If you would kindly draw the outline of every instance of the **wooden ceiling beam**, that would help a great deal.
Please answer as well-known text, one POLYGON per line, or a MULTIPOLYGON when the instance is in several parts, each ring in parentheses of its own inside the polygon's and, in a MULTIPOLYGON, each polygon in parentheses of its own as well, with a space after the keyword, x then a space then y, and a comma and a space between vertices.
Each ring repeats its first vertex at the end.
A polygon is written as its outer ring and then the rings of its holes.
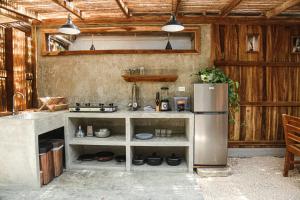
MULTIPOLYGON (((26 23, 30 23, 28 24, 32 23, 32 20, 26 17, 19 15, 15 13, 2 8, 0 8, 0 15, 2 15, 9 18, 13 19, 17 21, 21 21, 26 23)), ((40 22, 35 22, 38 23, 42 23, 40 22)))
POLYGON ((127 18, 131 17, 132 15, 129 10, 129 9, 126 5, 123 0, 116 0, 117 3, 119 7, 124 14, 127 18))
MULTIPOLYGON (((226 17, 226 18, 219 16, 179 16, 178 19, 181 22, 187 25, 212 24, 250 24, 257 25, 280 24, 300 24, 300 18, 287 18, 283 17, 271 19, 267 19, 265 16, 249 17, 243 16, 245 17, 226 17)), ((154 25, 161 25, 165 23, 169 18, 169 16, 133 16, 129 18, 106 18, 94 16, 94 17, 83 20, 74 19, 74 23, 81 27, 93 26, 102 25, 106 26, 117 25, 141 25, 148 24, 149 26, 154 25)), ((41 27, 53 27, 58 26, 64 23, 66 19, 46 19, 39 23, 34 24, 41 27)))
POLYGON ((15 19, 19 21, 23 21, 27 23, 31 20, 35 20, 39 22, 41 22, 37 13, 29 11, 16 5, 16 4, 5 2, 7 1, 1 1, 0 4, 1 13, 5 16, 8 17, 15 19))
POLYGON ((181 5, 182 0, 177 0, 175 8, 174 15, 177 16, 179 12, 181 5))
POLYGON ((81 10, 73 6, 72 8, 70 5, 67 5, 69 4, 65 1, 67 0, 52 0, 52 1, 66 10, 71 13, 78 17, 79 19, 84 20, 82 16, 82 14, 81 10))
POLYGON ((225 16, 226 16, 236 7, 243 1, 241 0, 231 0, 231 2, 224 7, 221 11, 221 14, 220 15, 224 17, 225 16))
POLYGON ((267 18, 271 18, 275 16, 292 7, 298 4, 300 4, 300 0, 287 0, 287 1, 276 7, 271 10, 267 11, 265 15, 266 15, 267 18))

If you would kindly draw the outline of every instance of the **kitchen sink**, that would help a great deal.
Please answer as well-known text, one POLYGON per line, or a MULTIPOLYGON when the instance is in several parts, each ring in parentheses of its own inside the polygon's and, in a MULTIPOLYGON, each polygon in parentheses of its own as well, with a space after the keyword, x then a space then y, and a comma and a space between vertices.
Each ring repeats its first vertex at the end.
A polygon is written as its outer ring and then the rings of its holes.
POLYGON ((17 115, 12 115, 4 117, 2 118, 5 119, 3 118, 8 119, 12 119, 25 120, 29 120, 33 119, 42 118, 47 116, 47 113, 43 112, 24 112, 26 113, 15 114, 17 115))

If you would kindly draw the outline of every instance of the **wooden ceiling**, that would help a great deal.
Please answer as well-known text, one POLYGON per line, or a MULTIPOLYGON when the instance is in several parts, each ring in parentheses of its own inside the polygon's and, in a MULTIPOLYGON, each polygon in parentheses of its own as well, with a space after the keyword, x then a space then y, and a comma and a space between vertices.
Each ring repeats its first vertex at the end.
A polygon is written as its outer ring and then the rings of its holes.
MULTIPOLYGON (((0 7, 0 15, 6 16, 19 21, 32 22, 39 24, 49 25, 62 23, 70 12, 72 14, 74 21, 84 22, 97 21, 114 20, 122 22, 132 22, 136 21, 142 23, 144 18, 155 19, 159 21, 165 20, 169 17, 171 12, 175 13, 178 17, 187 20, 193 17, 199 17, 196 19, 231 18, 229 17, 253 19, 287 19, 300 20, 300 0, 1 0, 0 7)), ((0 24, 3 23, 0 17, 0 24)))

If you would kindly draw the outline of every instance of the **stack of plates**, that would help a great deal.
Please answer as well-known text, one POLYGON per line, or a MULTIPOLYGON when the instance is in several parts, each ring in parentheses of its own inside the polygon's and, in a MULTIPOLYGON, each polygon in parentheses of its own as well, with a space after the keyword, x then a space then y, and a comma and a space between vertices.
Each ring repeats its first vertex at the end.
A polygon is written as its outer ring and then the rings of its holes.
POLYGON ((152 139, 153 138, 153 134, 151 133, 137 133, 135 136, 136 139, 145 140, 152 139))

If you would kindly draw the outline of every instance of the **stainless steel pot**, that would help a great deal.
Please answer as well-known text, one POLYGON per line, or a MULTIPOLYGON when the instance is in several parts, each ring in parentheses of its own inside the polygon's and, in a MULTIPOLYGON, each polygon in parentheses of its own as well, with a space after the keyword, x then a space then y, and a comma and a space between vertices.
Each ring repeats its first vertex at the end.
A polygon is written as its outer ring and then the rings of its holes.
POLYGON ((101 138, 109 137, 111 134, 109 129, 105 128, 102 128, 95 131, 95 136, 101 138))

